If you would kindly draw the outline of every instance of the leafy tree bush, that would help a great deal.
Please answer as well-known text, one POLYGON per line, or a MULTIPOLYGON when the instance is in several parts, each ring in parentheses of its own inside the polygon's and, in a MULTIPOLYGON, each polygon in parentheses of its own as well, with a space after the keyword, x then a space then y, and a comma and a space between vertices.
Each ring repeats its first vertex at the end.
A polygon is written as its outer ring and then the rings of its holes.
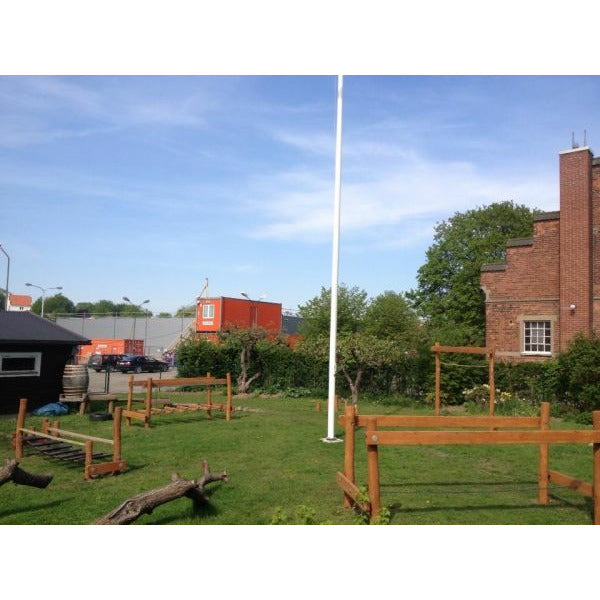
POLYGON ((588 338, 579 335, 572 341, 567 350, 558 356, 558 395, 566 405, 580 411, 591 411, 600 409, 600 339, 596 337, 588 338))
POLYGON ((426 263, 419 268, 417 276, 418 287, 407 295, 415 307, 434 327, 461 327, 464 338, 458 341, 460 345, 482 345, 484 340, 485 315, 483 294, 480 288, 480 269, 483 263, 502 262, 505 257, 505 245, 508 239, 531 236, 534 211, 525 206, 506 201, 459 213, 437 225, 433 243, 428 250, 426 263))

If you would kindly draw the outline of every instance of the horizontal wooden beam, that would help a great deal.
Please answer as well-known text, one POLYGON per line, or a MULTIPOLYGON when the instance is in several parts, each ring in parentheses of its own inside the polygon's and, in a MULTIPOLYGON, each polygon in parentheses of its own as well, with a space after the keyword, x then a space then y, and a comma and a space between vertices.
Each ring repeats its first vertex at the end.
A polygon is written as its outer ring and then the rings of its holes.
POLYGON ((119 461, 100 463, 93 463, 86 468, 88 476, 95 476, 102 475, 108 473, 113 473, 122 471, 126 470, 127 466, 127 461, 123 460, 119 461))
POLYGON ((493 351, 486 347, 473 347, 451 346, 439 346, 433 345, 430 350, 433 352, 438 353, 442 352, 445 353, 476 354, 484 355, 489 354, 493 351))
POLYGON ((79 433, 61 429, 49 427, 48 432, 70 437, 74 437, 80 439, 88 440, 105 444, 114 445, 114 441, 110 439, 101 438, 79 433))
POLYGON ((342 473, 337 471, 336 475, 336 479, 337 483, 340 487, 347 495, 351 497, 354 502, 360 507, 362 511, 368 514, 371 514, 371 506, 369 502, 362 502, 358 500, 360 493, 359 488, 342 473))
POLYGON ((529 443, 533 444, 548 443, 600 443, 600 430, 561 430, 499 431, 389 431, 377 430, 369 433, 366 440, 367 445, 444 445, 475 444, 518 444, 529 443))
POLYGON ((593 497, 593 491, 592 484, 590 483, 556 471, 548 471, 548 477, 550 482, 563 487, 566 487, 585 496, 593 497))
POLYGON ((72 445, 85 446, 85 443, 72 440, 66 438, 62 438, 32 430, 24 429, 19 429, 19 431, 33 435, 36 437, 40 437, 44 438, 63 442, 68 443, 72 445))
MULTIPOLYGON (((222 385, 227 383, 227 379, 219 379, 202 377, 204 378, 183 378, 161 379, 156 379, 152 378, 152 387, 184 386, 185 385, 222 385)), ((140 380, 134 380, 130 382, 130 385, 137 387, 147 387, 147 381, 150 379, 144 379, 140 380)))
MULTIPOLYGON (((379 415, 375 416, 359 415, 356 419, 357 427, 366 427, 369 421, 375 419, 377 427, 408 427, 437 428, 448 427, 483 428, 487 427, 506 428, 540 428, 540 417, 534 417, 468 416, 437 416, 389 415, 379 415)), ((341 426, 345 426, 346 419, 345 415, 341 415, 339 421, 341 426)))
POLYGON ((140 420, 146 420, 146 412, 136 411, 125 410, 127 409, 123 410, 122 414, 124 418, 132 418, 140 420))

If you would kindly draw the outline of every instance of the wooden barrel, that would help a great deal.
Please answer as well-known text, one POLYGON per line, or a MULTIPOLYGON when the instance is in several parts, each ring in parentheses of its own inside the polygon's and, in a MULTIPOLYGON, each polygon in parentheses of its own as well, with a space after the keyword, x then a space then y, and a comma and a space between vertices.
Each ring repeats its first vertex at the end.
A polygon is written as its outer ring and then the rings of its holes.
POLYGON ((77 365, 67 364, 65 367, 62 380, 64 395, 69 396, 79 396, 84 394, 87 392, 89 383, 89 375, 87 365, 77 365))

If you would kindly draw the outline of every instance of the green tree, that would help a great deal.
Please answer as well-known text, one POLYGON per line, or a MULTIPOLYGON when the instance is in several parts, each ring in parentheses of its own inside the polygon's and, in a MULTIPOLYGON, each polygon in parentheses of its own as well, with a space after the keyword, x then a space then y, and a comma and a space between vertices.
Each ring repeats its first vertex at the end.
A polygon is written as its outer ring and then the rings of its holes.
POLYGON ((79 316, 86 317, 94 313, 94 303, 90 302, 79 302, 75 305, 74 312, 79 316))
POLYGON ((365 333, 381 339, 393 339, 405 349, 414 348, 421 329, 417 315, 402 294, 391 291, 386 291, 370 301, 365 311, 362 328, 365 333))
POLYGON ((427 319, 434 328, 461 327, 463 344, 482 344, 485 336, 485 316, 484 297, 480 287, 480 269, 483 263, 502 262, 505 258, 505 246, 508 239, 531 236, 534 211, 523 205, 518 205, 511 201, 506 201, 456 214, 448 220, 439 223, 436 227, 433 245, 428 249, 425 264, 418 269, 417 279, 418 287, 407 294, 414 307, 427 319))
POLYGON ((103 299, 94 303, 93 310, 95 314, 105 314, 112 315, 116 313, 117 307, 115 303, 109 300, 103 299))
MULTIPOLYGON (((349 288, 344 284, 340 284, 338 291, 338 315, 337 328, 338 332, 355 332, 359 330, 367 308, 367 292, 356 287, 349 288)), ((301 327, 301 333, 307 337, 318 335, 328 334, 330 327, 331 293, 331 289, 321 288, 320 295, 299 306, 298 314, 303 320, 301 327)))
POLYGON ((181 306, 175 314, 175 317, 191 317, 196 316, 196 304, 191 304, 189 305, 181 306))
MULTIPOLYGON (((75 310, 75 306, 72 301, 61 293, 45 298, 44 307, 44 315, 72 314, 75 310)), ((32 304, 32 311, 37 314, 41 314, 42 298, 40 297, 32 304)))
MULTIPOLYGON (((361 332, 351 332, 347 331, 342 333, 337 337, 336 358, 336 369, 341 372, 350 390, 352 403, 357 404, 364 374, 370 369, 381 369, 394 363, 401 354, 399 347, 393 340, 378 338, 372 335, 361 332)), ((324 335, 315 335, 305 339, 299 344, 299 349, 317 361, 327 361, 329 350, 329 338, 324 335)))

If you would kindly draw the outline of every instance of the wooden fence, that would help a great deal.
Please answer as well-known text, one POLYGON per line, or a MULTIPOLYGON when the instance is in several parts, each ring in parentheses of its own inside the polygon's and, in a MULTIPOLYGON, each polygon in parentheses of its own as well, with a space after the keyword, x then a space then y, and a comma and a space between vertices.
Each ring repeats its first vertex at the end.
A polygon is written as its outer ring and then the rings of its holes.
POLYGON ((113 439, 102 438, 62 429, 58 420, 51 425, 48 418, 43 419, 41 432, 25 426, 27 407, 27 399, 22 398, 20 402, 14 439, 15 445, 15 459, 22 459, 25 445, 48 457, 67 462, 84 463, 84 478, 88 480, 100 475, 108 473, 118 474, 127 468, 127 462, 121 459, 121 408, 116 408, 113 419, 113 439), (112 447, 112 461, 95 463, 92 461, 111 457, 110 453, 94 453, 94 443, 106 444, 112 447))
POLYGON ((344 473, 337 472, 337 481, 344 493, 344 506, 349 507, 356 504, 373 518, 377 517, 381 508, 380 493, 379 447, 387 445, 525 444, 539 444, 538 483, 538 502, 545 506, 548 502, 548 482, 569 488, 593 499, 594 524, 600 524, 600 411, 593 412, 593 430, 550 430, 550 404, 546 402, 541 404, 540 415, 535 417, 444 416, 358 415, 354 406, 348 406, 340 421, 345 430, 345 444, 344 473), (559 472, 549 470, 549 445, 557 443, 584 443, 593 445, 593 482, 589 483, 559 472), (368 482, 368 502, 361 495, 355 479, 355 430, 359 427, 366 427, 366 435, 368 482), (487 431, 439 430, 381 430, 387 428, 493 428, 487 431))
MULTIPOLYGON (((123 413, 126 419, 126 423, 130 427, 132 418, 143 421, 145 427, 150 427, 152 416, 177 412, 184 412, 204 410, 210 419, 214 410, 225 412, 226 420, 230 421, 233 410, 231 374, 227 373, 225 378, 212 378, 208 372, 206 377, 192 378, 158 379, 149 378, 142 380, 135 380, 133 376, 129 376, 128 387, 127 406, 123 413), (181 403, 172 403, 168 400, 153 399, 153 393, 155 388, 159 394, 162 387, 201 386, 205 388, 206 399, 204 403, 199 402, 181 403), (226 385, 226 403, 212 403, 212 388, 219 385, 226 385), (144 399, 140 400, 133 398, 134 387, 145 388, 146 392, 144 399), (133 402, 144 402, 144 408, 136 410, 133 406, 133 402)), ((198 392, 191 392, 191 394, 198 394, 198 392)))

